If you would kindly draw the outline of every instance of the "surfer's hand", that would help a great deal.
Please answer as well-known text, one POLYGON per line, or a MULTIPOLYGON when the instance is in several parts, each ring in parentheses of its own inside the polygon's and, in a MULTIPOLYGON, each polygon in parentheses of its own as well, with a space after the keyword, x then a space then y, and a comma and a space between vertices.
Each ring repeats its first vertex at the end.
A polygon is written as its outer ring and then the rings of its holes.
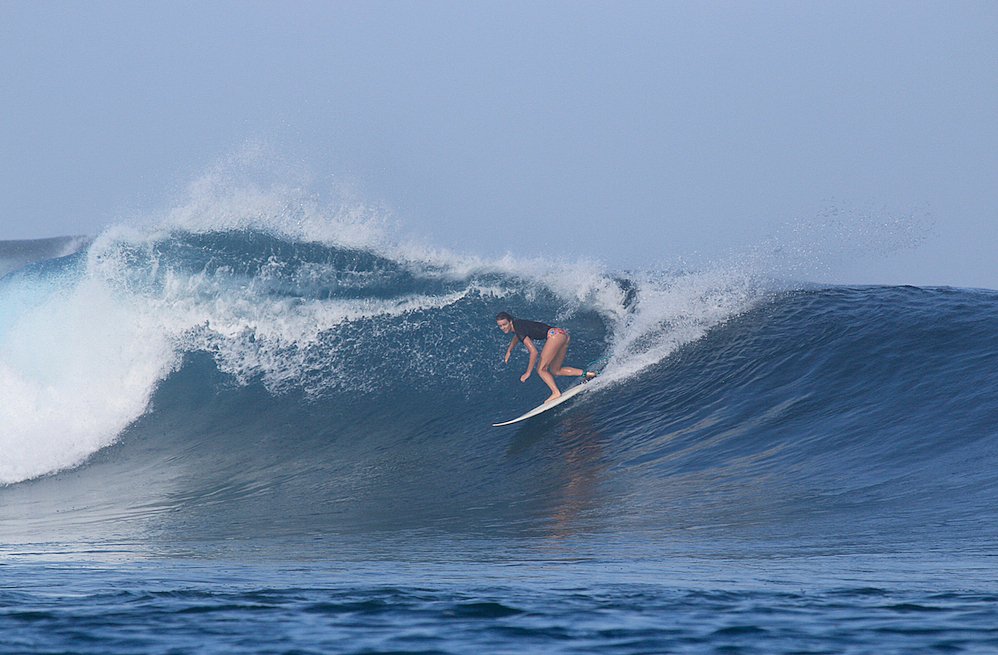
POLYGON ((526 381, 530 376, 530 372, 526 372, 528 373, 524 373, 520 378, 521 383, 522 382, 526 382, 526 381))
POLYGON ((511 353, 508 351, 507 351, 504 358, 504 363, 508 363, 511 353))

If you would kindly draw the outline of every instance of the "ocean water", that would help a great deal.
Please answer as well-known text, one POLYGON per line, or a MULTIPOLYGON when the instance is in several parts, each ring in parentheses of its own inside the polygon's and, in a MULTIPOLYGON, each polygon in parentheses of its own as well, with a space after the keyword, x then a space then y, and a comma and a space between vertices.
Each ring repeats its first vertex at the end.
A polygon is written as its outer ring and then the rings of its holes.
POLYGON ((193 224, 176 219, 150 227, 112 228, 94 238, 0 244, 0 653, 998 653, 998 292, 973 289, 812 285, 781 281, 749 263, 681 270, 611 272, 596 264, 478 258, 378 241, 356 225, 338 224, 319 234, 304 221, 193 224), (491 428, 547 397, 540 380, 517 381, 527 361, 522 349, 504 366, 505 339, 492 320, 502 310, 566 327, 573 335, 568 364, 602 361, 606 366, 589 391, 558 409, 512 428, 491 428))

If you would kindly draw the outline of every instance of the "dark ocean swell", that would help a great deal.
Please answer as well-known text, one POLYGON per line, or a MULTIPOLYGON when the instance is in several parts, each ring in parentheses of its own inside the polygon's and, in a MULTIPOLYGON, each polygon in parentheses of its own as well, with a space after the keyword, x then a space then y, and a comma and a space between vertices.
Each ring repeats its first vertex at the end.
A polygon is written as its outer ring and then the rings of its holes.
POLYGON ((20 267, 0 278, 0 387, 5 399, 0 433, 0 524, 14 541, 69 532, 101 538, 197 539, 432 531, 450 534, 566 537, 642 533, 676 542, 833 544, 915 544, 941 535, 954 540, 994 537, 998 447, 998 292, 943 288, 871 287, 777 288, 739 270, 615 275, 593 266, 479 261, 450 256, 305 242, 257 231, 102 236, 77 254, 20 267), (569 364, 606 359, 604 375, 578 400, 518 427, 494 429, 490 423, 517 415, 547 395, 539 379, 518 383, 527 359, 521 350, 506 367, 501 358, 507 342, 492 319, 501 310, 567 327, 573 335, 569 364))

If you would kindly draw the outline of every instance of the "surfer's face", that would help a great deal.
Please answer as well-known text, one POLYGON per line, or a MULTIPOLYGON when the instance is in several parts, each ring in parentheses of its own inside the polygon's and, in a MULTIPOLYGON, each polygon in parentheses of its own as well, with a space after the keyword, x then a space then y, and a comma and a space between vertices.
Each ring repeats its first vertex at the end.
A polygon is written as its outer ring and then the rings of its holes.
POLYGON ((497 324, 501 330, 505 333, 509 333, 512 329, 512 322, 508 320, 504 319, 497 320, 497 324))

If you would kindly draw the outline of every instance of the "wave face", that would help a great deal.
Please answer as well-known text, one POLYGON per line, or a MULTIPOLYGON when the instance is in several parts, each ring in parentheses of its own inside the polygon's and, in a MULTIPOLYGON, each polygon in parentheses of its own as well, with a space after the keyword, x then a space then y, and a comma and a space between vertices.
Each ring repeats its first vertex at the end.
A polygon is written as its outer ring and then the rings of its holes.
POLYGON ((641 532, 677 539, 722 534, 750 538, 917 540, 919 534, 993 536, 998 479, 993 463, 998 426, 998 292, 900 287, 778 289, 741 269, 613 275, 595 265, 478 259, 248 228, 205 230, 109 231, 74 253, 14 267, 0 281, 0 516, 8 535, 66 531, 198 538, 434 529, 465 533, 547 535, 641 532), (491 317, 501 310, 567 327, 573 336, 569 365, 604 359, 606 370, 582 398, 517 428, 494 429, 490 423, 517 415, 547 396, 539 379, 518 383, 527 358, 522 350, 504 367, 505 340, 491 317))

